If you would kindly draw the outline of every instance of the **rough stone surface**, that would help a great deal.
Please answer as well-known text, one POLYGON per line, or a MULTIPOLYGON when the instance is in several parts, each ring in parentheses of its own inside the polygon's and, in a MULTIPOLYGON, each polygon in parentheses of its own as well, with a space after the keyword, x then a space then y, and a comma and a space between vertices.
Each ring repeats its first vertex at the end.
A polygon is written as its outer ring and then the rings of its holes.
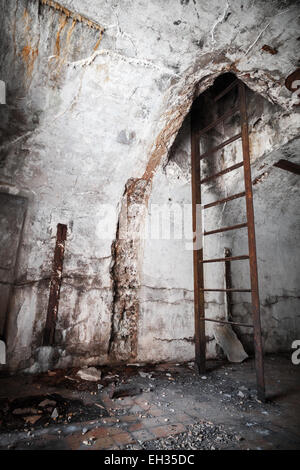
MULTIPOLYGON (((16 257, 8 277, 0 278, 1 290, 9 305, 7 317, 1 310, 0 325, 5 327, 9 369, 37 372, 50 368, 77 367, 125 361, 189 360, 194 356, 192 252, 185 249, 185 240, 146 240, 122 235, 124 227, 123 215, 128 212, 128 230, 143 230, 151 212, 151 204, 169 202, 191 204, 188 112, 193 100, 208 88, 221 73, 232 71, 261 99, 252 98, 251 137, 253 177, 258 179, 254 190, 264 338, 266 351, 287 350, 299 329, 299 276, 296 258, 300 230, 296 220, 299 203, 298 176, 273 167, 273 163, 282 158, 297 162, 300 108, 291 106, 292 93, 285 88, 284 81, 298 66, 298 34, 299 2, 254 0, 251 5, 241 1, 173 1, 156 2, 127 0, 117 5, 103 0, 64 0, 64 6, 93 20, 105 28, 104 34, 36 0, 0 1, 1 12, 0 25, 1 78, 7 85, 7 105, 0 106, 0 190, 14 205, 17 197, 26 202, 19 213, 14 209, 6 232, 14 240, 16 257), (41 347, 47 309, 51 268, 58 222, 68 226, 62 283, 54 348, 44 351, 41 347)), ((224 237, 208 244, 208 255, 229 246, 235 253, 244 248, 244 239, 224 237)), ((224 299, 220 294, 207 298, 208 313, 216 318, 224 316, 224 299)), ((249 298, 234 302, 233 317, 248 322, 250 311, 249 298)), ((220 224, 238 219, 239 207, 233 203, 230 211, 216 212, 211 221, 220 224)), ((210 325, 207 330, 209 358, 218 354, 210 325)), ((242 177, 228 176, 228 188, 237 189, 242 183, 242 177)), ((247 281, 243 268, 233 273, 233 282, 247 281)), ((240 329, 238 335, 250 349, 251 342, 247 332, 240 329)), ((214 272, 207 280, 223 281, 223 272, 214 272)), ((235 144, 228 152, 234 162, 239 152, 235 144)), ((233 122, 225 132, 232 130, 233 122)))

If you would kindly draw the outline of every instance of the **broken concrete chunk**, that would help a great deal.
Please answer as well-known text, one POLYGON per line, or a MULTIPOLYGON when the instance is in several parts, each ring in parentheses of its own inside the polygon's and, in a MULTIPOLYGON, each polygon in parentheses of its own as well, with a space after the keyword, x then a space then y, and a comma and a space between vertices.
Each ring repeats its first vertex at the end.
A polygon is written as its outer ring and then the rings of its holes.
POLYGON ((52 419, 56 419, 58 416, 59 415, 57 409, 55 408, 52 413, 51 416, 52 419))
POLYGON ((6 364, 6 346, 4 342, 5 341, 0 340, 0 364, 2 365, 6 364))
POLYGON ((230 325, 215 325, 213 329, 214 331, 214 336, 216 341, 223 350, 229 361, 235 363, 239 363, 246 359, 248 356, 243 347, 241 343, 230 325))
POLYGON ((99 381, 101 378, 101 371, 100 371, 94 367, 87 367, 89 368, 82 369, 77 372, 77 374, 82 380, 91 381, 99 381))

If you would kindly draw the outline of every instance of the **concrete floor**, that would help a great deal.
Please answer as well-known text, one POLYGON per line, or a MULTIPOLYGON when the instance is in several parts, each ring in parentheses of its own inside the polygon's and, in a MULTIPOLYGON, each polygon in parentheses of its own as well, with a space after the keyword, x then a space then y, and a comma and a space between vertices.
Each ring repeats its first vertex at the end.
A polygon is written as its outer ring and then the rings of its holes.
POLYGON ((186 448, 195 429, 201 427, 201 438, 196 436, 190 448, 207 449, 300 449, 300 366, 293 365, 289 357, 268 356, 265 361, 267 402, 263 404, 256 399, 254 362, 250 360, 238 365, 209 360, 207 374, 199 377, 194 371, 192 364, 164 364, 140 367, 134 366, 111 369, 102 367, 102 380, 97 383, 78 380, 77 370, 51 372, 35 376, 0 377, 0 449, 85 449, 90 450, 113 449, 145 449, 165 448, 167 442, 174 442, 174 448, 186 448), (40 411, 42 418, 32 425, 28 420, 28 414, 34 414, 34 410, 27 410, 27 416, 14 416, 13 407, 25 408, 36 397, 37 401, 45 397, 49 399, 71 401, 72 407, 60 412, 56 420, 40 411), (119 398, 111 398, 115 391, 130 395, 119 398))

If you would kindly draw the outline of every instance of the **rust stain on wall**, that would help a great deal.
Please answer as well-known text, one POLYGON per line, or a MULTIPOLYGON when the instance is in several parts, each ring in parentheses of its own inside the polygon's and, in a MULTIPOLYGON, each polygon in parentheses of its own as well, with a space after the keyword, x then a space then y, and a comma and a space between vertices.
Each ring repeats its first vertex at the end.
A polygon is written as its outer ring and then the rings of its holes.
POLYGON ((27 69, 27 77, 31 78, 33 70, 35 61, 38 55, 38 50, 37 48, 33 48, 29 45, 23 47, 22 52, 22 56, 23 60, 26 65, 27 69))
POLYGON ((100 44, 102 40, 103 35, 103 31, 101 31, 99 37, 98 41, 97 41, 95 46, 94 47, 94 51, 98 50, 100 44))
POLYGON ((61 33, 66 25, 67 21, 67 17, 65 16, 60 17, 59 28, 56 36, 55 51, 54 55, 59 56, 60 54, 60 37, 61 33))
POLYGON ((33 71, 35 62, 38 56, 39 50, 38 52, 38 47, 31 44, 32 40, 31 35, 31 19, 26 8, 25 7, 23 16, 24 26, 24 33, 26 40, 26 44, 23 48, 21 52, 22 59, 26 66, 26 78, 30 80, 32 76, 33 71))

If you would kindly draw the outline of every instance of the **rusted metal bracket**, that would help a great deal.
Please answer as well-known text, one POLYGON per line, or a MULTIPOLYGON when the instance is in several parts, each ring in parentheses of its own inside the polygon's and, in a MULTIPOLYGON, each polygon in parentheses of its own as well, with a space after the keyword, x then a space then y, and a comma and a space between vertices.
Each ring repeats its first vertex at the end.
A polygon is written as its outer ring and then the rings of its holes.
POLYGON ((55 331, 58 312, 61 285, 65 246, 65 242, 67 234, 67 226, 63 224, 57 224, 57 230, 56 243, 55 247, 51 278, 49 299, 47 313, 46 323, 43 338, 43 346, 50 346, 54 344, 55 336, 55 331))
POLYGON ((102 34, 105 30, 105 28, 98 23, 94 21, 79 13, 74 12, 61 5, 61 4, 55 1, 51 0, 39 0, 40 3, 48 6, 53 9, 62 13, 68 18, 72 18, 75 21, 80 22, 84 24, 90 28, 100 31, 102 34))
POLYGON ((287 160, 282 159, 273 165, 274 166, 284 170, 288 171, 292 173, 300 175, 300 165, 298 164, 296 164, 287 160))

